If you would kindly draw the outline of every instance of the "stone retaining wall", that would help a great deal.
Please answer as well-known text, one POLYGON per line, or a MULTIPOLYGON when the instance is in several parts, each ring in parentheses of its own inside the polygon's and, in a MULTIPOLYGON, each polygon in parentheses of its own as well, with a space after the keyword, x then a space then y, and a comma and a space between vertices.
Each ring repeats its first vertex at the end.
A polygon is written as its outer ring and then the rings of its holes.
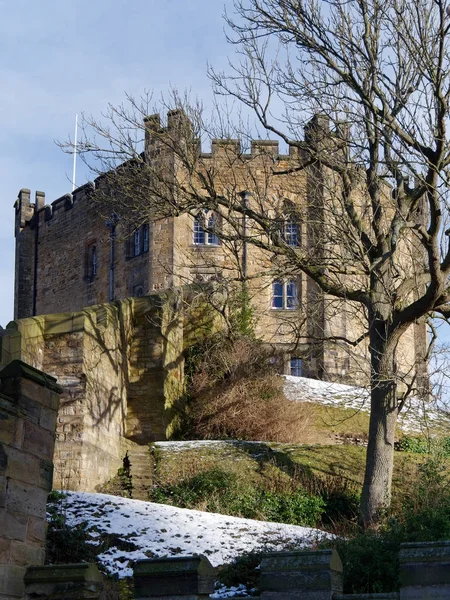
POLYGON ((184 359, 183 354, 183 313, 180 294, 176 292, 164 292, 145 297, 122 300, 109 304, 95 306, 76 313, 66 313, 27 318, 10 323, 0 341, 0 366, 14 359, 21 359, 57 377, 63 391, 57 423, 57 440, 55 454, 55 486, 72 490, 95 491, 96 486, 109 480, 122 465, 123 458, 132 445, 167 439, 174 431, 177 421, 177 404, 183 392, 184 359))
POLYGON ((44 564, 46 528, 46 498, 52 488, 53 458, 57 412, 61 390, 54 379, 20 361, 14 361, 0 372, 0 599, 10 600, 23 597, 24 588, 23 579, 26 567, 31 564, 44 564))

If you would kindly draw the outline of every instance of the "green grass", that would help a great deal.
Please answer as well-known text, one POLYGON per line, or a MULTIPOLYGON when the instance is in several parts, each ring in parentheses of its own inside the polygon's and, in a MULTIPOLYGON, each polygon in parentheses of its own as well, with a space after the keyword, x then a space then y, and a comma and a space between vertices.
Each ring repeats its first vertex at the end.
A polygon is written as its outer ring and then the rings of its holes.
MULTIPOLYGON (((171 451, 169 447, 158 451, 157 479, 159 485, 173 485, 220 466, 222 470, 233 474, 239 479, 253 486, 268 484, 282 474, 289 478, 296 470, 301 469, 306 475, 311 474, 322 478, 333 477, 341 478, 358 487, 362 486, 364 474, 366 451, 365 447, 349 445, 297 445, 277 443, 257 443, 241 442, 234 444, 225 442, 221 445, 205 448, 171 451)), ((424 455, 405 452, 394 452, 393 496, 408 494, 411 480, 417 470, 417 466, 423 463, 424 455)))

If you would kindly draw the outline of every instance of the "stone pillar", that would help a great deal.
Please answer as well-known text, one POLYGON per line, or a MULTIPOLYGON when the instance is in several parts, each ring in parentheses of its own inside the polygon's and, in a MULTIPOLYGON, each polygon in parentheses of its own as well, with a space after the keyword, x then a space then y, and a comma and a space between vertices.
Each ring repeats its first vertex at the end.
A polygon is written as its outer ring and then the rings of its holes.
POLYGON ((400 564, 400 600, 442 600, 450 598, 450 540, 441 542, 411 543, 402 544, 399 556, 400 564))
POLYGON ((53 378, 16 359, 0 371, 0 599, 23 598, 24 585, 23 578, 27 566, 44 562, 46 530, 46 506, 47 496, 52 487, 53 457, 57 413, 61 389, 53 378))
POLYGON ((328 550, 282 552, 265 555, 261 563, 261 600, 332 600, 333 594, 342 593, 342 563, 338 554, 333 548, 328 550))
POLYGON ((32 226, 32 221, 34 213, 34 206, 30 201, 30 189, 22 189, 19 193, 15 206, 15 278, 14 301, 14 318, 17 319, 31 316, 33 312, 34 279, 35 259, 35 231, 32 226))
POLYGON ((150 598, 169 599, 189 600, 208 599, 209 594, 213 592, 214 588, 215 570, 209 561, 204 555, 182 557, 166 558, 137 561, 134 570, 135 600, 145 600, 150 598))
POLYGON ((81 563, 80 564, 56 565, 29 567, 26 572, 25 579, 25 600, 98 600, 103 589, 103 577, 95 564, 81 563))

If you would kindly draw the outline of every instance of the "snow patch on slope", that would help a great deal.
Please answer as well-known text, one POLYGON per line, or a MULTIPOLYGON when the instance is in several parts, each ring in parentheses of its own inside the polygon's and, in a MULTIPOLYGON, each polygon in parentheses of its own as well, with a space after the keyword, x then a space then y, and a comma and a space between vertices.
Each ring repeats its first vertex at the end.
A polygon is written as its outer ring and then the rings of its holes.
MULTIPOLYGON (((284 393, 289 400, 300 402, 300 401, 317 403, 355 410, 370 411, 370 391, 366 388, 322 381, 301 377, 285 376, 284 393)), ((443 413, 436 408, 419 400, 418 398, 413 397, 408 399, 405 406, 399 416, 399 424, 406 431, 418 433, 423 431, 427 423, 435 422, 442 419, 443 413)))
POLYGON ((269 522, 258 521, 205 512, 177 508, 172 506, 128 499, 110 495, 79 492, 66 492, 66 496, 61 502, 61 508, 69 528, 86 522, 86 530, 90 535, 91 543, 95 545, 102 533, 116 535, 119 539, 135 546, 133 550, 126 551, 114 546, 98 556, 99 561, 109 573, 124 577, 132 576, 132 561, 154 557, 200 554, 206 555, 214 566, 229 562, 240 554, 262 546, 272 550, 280 550, 291 544, 301 547, 308 547, 318 539, 329 535, 317 529, 269 522))

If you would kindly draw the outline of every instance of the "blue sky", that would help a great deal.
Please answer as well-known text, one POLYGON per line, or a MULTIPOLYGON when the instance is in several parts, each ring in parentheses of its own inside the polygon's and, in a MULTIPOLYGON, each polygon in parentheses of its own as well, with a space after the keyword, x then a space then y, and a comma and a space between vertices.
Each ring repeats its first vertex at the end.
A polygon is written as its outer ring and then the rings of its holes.
MULTIPOLYGON (((75 114, 83 112, 99 117, 108 103, 118 104, 127 92, 137 95, 145 89, 154 91, 155 98, 173 86, 181 90, 191 88, 192 94, 208 102, 211 98, 210 86, 206 74, 207 61, 217 67, 225 66, 227 55, 234 51, 226 44, 222 16, 225 4, 231 6, 231 0, 133 0, 77 0, 73 2, 17 0, 13 3, 0 0, 0 82, 0 170, 1 192, 0 245, 2 259, 0 263, 0 325, 5 326, 13 317, 14 228, 13 205, 21 188, 31 188, 33 198, 35 190, 44 190, 48 204, 71 189, 72 159, 55 145, 54 140, 64 140, 73 135, 75 114)), ((78 168, 77 184, 86 183, 87 173, 78 168)))

